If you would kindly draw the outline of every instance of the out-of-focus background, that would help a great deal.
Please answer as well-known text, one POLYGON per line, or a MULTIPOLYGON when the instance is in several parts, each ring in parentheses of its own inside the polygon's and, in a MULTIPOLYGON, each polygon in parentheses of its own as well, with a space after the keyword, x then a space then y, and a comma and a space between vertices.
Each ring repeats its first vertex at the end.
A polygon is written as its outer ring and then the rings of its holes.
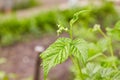
MULTIPOLYGON (((120 0, 0 0, 0 80, 33 80, 33 79, 35 72, 36 61, 38 54, 35 50, 35 47, 38 46, 43 48, 47 48, 49 44, 50 44, 55 41, 57 37, 56 32, 58 28, 57 26, 60 22, 66 26, 70 26, 69 25, 68 23, 73 16, 74 13, 81 10, 85 10, 89 9, 91 10, 91 14, 87 15, 88 14, 82 15, 80 16, 80 20, 79 27, 83 27, 81 28, 76 27, 75 30, 76 33, 73 35, 83 37, 86 39, 92 40, 92 41, 96 40, 94 36, 89 33, 87 29, 89 27, 93 27, 96 23, 101 25, 104 31, 105 26, 106 27, 113 27, 115 23, 119 20, 120 20, 120 14, 119 16, 120 10, 120 0), (87 37, 83 34, 87 34, 88 33, 87 37)), ((69 60, 64 63, 56 67, 52 70, 50 71, 49 78, 51 80, 73 80, 73 75, 70 70, 70 67, 71 63, 69 60)), ((63 34, 59 36, 69 36, 65 33, 63 33, 63 34)), ((42 76, 42 72, 41 70, 41 74, 42 76)))

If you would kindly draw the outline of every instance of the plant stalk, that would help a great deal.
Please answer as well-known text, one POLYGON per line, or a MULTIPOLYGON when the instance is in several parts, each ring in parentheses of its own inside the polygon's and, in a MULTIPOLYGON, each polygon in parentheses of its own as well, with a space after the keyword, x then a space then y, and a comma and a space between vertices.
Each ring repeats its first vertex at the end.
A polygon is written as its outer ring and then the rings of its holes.
POLYGON ((77 58, 73 58, 71 55, 70 58, 72 62, 77 69, 79 69, 80 75, 82 80, 84 80, 84 78, 81 70, 81 66, 78 64, 80 64, 78 59, 77 58))
POLYGON ((71 24, 70 27, 69 34, 71 39, 73 39, 73 29, 72 31, 73 28, 71 24))
MULTIPOLYGON (((113 47, 112 46, 112 42, 111 38, 110 38, 100 29, 98 29, 101 34, 102 34, 104 38, 109 39, 109 43, 108 43, 110 51, 111 57, 114 57, 113 47)), ((118 70, 115 62, 113 63, 113 67, 117 70, 118 70)))
MULTIPOLYGON (((73 56, 70 56, 70 58, 75 67, 78 68, 81 76, 81 79, 84 80, 83 73, 82 75, 81 67, 79 63, 79 60, 77 58, 73 58, 73 56)), ((71 39, 73 39, 73 29, 72 31, 73 27, 71 24, 70 27, 69 34, 71 39)))

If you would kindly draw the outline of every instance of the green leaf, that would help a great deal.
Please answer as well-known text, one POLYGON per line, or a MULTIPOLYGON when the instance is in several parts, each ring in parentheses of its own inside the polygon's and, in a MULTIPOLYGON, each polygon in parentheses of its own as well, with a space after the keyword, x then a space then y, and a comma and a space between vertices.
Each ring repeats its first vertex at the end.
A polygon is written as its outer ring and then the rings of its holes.
POLYGON ((88 58, 88 47, 87 42, 81 39, 77 39, 75 40, 74 40, 72 45, 71 46, 71 50, 72 54, 80 60, 82 60, 84 64, 87 60, 88 58))
POLYGON ((82 69, 82 73, 86 75, 87 75, 86 78, 86 80, 120 80, 116 78, 119 78, 118 76, 118 72, 120 71, 115 72, 117 71, 112 68, 111 67, 107 68, 102 67, 100 64, 92 63, 88 63, 85 68, 82 69), (116 79, 111 79, 114 78, 116 79), (116 75, 116 73, 117 73, 117 74, 116 75), (116 77, 116 76, 117 76, 118 77, 116 77))
POLYGON ((50 69, 58 64, 62 63, 63 62, 68 59, 68 57, 70 54, 69 50, 70 52, 70 42, 71 44, 72 40, 68 38, 59 38, 57 41, 50 46, 49 47, 47 50, 40 55, 43 60, 43 63, 42 63, 44 71, 44 79, 46 80, 47 75, 50 69))
POLYGON ((120 71, 117 71, 112 78, 112 80, 120 80, 120 71))
POLYGON ((88 53, 89 53, 88 57, 89 55, 89 60, 91 60, 97 58, 99 56, 103 55, 103 51, 104 53, 108 48, 108 39, 101 39, 95 43, 90 43, 88 44, 89 48, 88 53))
POLYGON ((86 66, 84 73, 88 75, 89 77, 93 77, 92 76, 97 74, 95 73, 98 73, 101 68, 101 66, 97 64, 93 63, 88 63, 86 66))
POLYGON ((117 22, 114 28, 106 28, 107 32, 107 36, 108 34, 112 39, 120 41, 120 21, 118 22, 117 22))
POLYGON ((100 73, 101 77, 104 78, 108 78, 109 76, 109 79, 112 74, 113 76, 114 70, 111 68, 101 68, 100 73))
POLYGON ((108 44, 109 40, 110 39, 100 39, 96 44, 97 48, 98 46, 99 52, 103 53, 101 52, 103 52, 107 50, 108 48, 109 42, 108 44))
POLYGON ((56 65, 61 63, 68 59, 68 57, 72 55, 76 58, 77 58, 83 62, 81 63, 85 63, 87 61, 88 57, 88 51, 87 42, 81 39, 72 40, 68 38, 59 38, 56 42, 51 45, 47 50, 40 55, 43 60, 42 67, 43 65, 44 73, 44 79, 46 80, 47 75, 49 71, 51 68, 56 66, 56 65))

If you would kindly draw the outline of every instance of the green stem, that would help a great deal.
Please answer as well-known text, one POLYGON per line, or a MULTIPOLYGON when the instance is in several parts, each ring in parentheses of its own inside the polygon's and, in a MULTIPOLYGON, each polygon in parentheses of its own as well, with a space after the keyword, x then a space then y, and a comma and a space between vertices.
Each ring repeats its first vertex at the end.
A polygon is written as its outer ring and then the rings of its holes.
POLYGON ((91 61, 100 56, 104 56, 102 57, 107 58, 107 56, 105 54, 101 53, 100 54, 92 57, 87 60, 87 62, 91 61))
POLYGON ((70 25, 70 27, 69 34, 71 39, 73 39, 73 34, 72 25, 70 25))
MULTIPOLYGON (((112 58, 114 55, 112 45, 111 38, 109 41, 109 47, 112 58)), ((107 40, 108 38, 104 32, 100 29, 99 30, 99 31, 107 40)))
POLYGON ((78 59, 77 58, 73 58, 71 55, 70 58, 72 61, 72 62, 76 68, 78 68, 80 73, 81 79, 84 80, 84 77, 82 73, 80 64, 78 59))
POLYGON ((82 80, 84 80, 84 77, 82 73, 80 64, 78 59, 76 59, 77 64, 81 77, 82 80))
POLYGON ((104 32, 100 29, 98 29, 101 34, 107 39, 108 38, 104 32))
POLYGON ((114 56, 112 45, 112 41, 110 37, 109 44, 109 45, 111 56, 114 56))
MULTIPOLYGON (((112 41, 110 37, 109 44, 109 46, 112 58, 113 57, 114 57, 113 49, 112 45, 112 41)), ((116 70, 118 70, 118 69, 115 62, 114 61, 113 65, 116 70)))
MULTIPOLYGON (((80 75, 82 80, 84 80, 83 74, 82 73, 80 64, 78 59, 77 58, 73 58, 73 56, 70 56, 70 58, 75 67, 79 69, 80 75)), ((73 29, 72 31, 73 28, 71 24, 70 27, 69 34, 71 39, 73 39, 73 29)))
MULTIPOLYGON (((111 57, 114 57, 113 49, 112 45, 112 41, 111 38, 110 38, 107 36, 106 35, 101 29, 98 29, 100 33, 105 37, 103 38, 109 39, 107 38, 111 39, 109 41, 109 45, 108 43, 109 46, 111 57)), ((113 65, 116 70, 117 70, 117 67, 115 62, 114 61, 113 65)))

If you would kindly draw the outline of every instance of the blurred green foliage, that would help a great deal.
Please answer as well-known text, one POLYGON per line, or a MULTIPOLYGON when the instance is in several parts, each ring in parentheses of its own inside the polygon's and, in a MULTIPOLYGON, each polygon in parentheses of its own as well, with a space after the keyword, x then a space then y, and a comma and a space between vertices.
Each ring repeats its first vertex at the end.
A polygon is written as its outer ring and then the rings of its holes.
POLYGON ((2 64, 6 62, 7 60, 4 58, 0 58, 0 64, 2 64))
POLYGON ((12 8, 14 10, 24 9, 28 8, 33 7, 40 4, 40 3, 37 2, 37 0, 28 0, 25 2, 26 1, 22 1, 19 3, 15 3, 12 8))
POLYGON ((0 72, 0 80, 9 80, 17 78, 17 75, 12 73, 10 74, 5 73, 7 72, 1 71, 0 72))
MULTIPOLYGON (((120 76, 117 75, 120 75, 119 70, 120 72, 119 68, 120 69, 119 65, 120 67, 120 60, 119 62, 120 57, 119 52, 120 52, 119 48, 120 50, 120 42, 119 44, 120 40, 120 34, 119 36, 120 29, 119 31, 120 27, 120 21, 118 21, 113 28, 107 27, 105 31, 103 32, 101 28, 100 30, 100 25, 95 25, 92 30, 94 31, 89 30, 92 32, 87 34, 89 35, 94 34, 92 35, 97 34, 94 32, 98 32, 103 36, 98 35, 98 34, 95 36, 93 36, 97 38, 97 40, 95 41, 90 41, 88 40, 92 38, 92 37, 90 38, 90 35, 88 39, 87 37, 88 45, 88 55, 89 59, 88 60, 88 64, 84 65, 86 66, 81 66, 83 67, 82 71, 83 75, 84 76, 88 79, 86 80, 111 80, 109 79, 114 80, 119 80, 120 78, 120 76), (119 73, 115 74, 112 68, 109 67, 113 66, 113 63, 117 64, 118 69, 115 71, 119 71, 118 72, 119 73), (102 65, 102 69, 101 67, 102 65), (114 75, 115 75, 114 77, 113 75, 114 75), (112 79, 112 75, 113 77, 112 79), (101 56, 102 55, 104 56, 101 56), (110 56, 111 55, 113 56, 110 56), (92 63, 93 62, 95 63, 92 63)), ((80 79, 81 77, 79 71, 80 70, 74 67, 71 68, 71 69, 75 76, 75 79, 73 80, 82 80, 80 79)), ((83 38, 84 38, 84 36, 80 37, 83 38)), ((82 65, 80 62, 80 66, 82 65)), ((85 32, 84 33, 86 36, 85 32)), ((79 34, 80 36, 80 33, 79 34)))
POLYGON ((53 33, 57 28, 57 24, 62 23, 63 23, 63 25, 69 24, 68 23, 72 17, 75 12, 85 9, 87 10, 91 10, 91 12, 89 14, 87 13, 80 15, 79 18, 81 20, 77 20, 79 21, 79 24, 75 24, 80 26, 81 27, 76 27, 77 31, 76 30, 76 34, 79 29, 77 28, 83 28, 85 31, 82 32, 86 32, 86 28, 87 30, 88 26, 91 27, 96 23, 100 24, 101 25, 107 27, 107 26, 114 27, 109 25, 114 25, 115 22, 120 19, 119 16, 116 11, 114 7, 113 3, 109 2, 107 2, 100 6, 91 6, 91 5, 79 8, 72 8, 64 10, 55 10, 51 11, 43 12, 39 14, 28 18, 20 19, 19 19, 15 16, 14 16, 10 18, 5 19, 1 19, 0 24, 0 45, 4 46, 12 44, 15 42, 26 39, 29 39, 25 37, 27 36, 38 37, 44 35, 42 34, 53 33), (64 19, 65 20, 60 20, 60 19, 64 19), (59 22, 61 21, 65 21, 63 22, 59 22), (59 18, 60 21, 58 21, 59 18))
POLYGON ((6 0, 4 1, 5 0, 1 1, 2 5, 0 7, 0 13, 5 12, 10 10, 15 11, 19 10, 24 9, 30 8, 38 5, 41 5, 41 1, 39 0, 40 1, 36 0, 6 0))
MULTIPOLYGON (((17 78, 17 75, 12 73, 8 74, 4 71, 1 71, 0 69, 0 80, 9 80, 17 78)), ((1 65, 7 62, 7 59, 5 58, 0 58, 0 65, 1 65)))

